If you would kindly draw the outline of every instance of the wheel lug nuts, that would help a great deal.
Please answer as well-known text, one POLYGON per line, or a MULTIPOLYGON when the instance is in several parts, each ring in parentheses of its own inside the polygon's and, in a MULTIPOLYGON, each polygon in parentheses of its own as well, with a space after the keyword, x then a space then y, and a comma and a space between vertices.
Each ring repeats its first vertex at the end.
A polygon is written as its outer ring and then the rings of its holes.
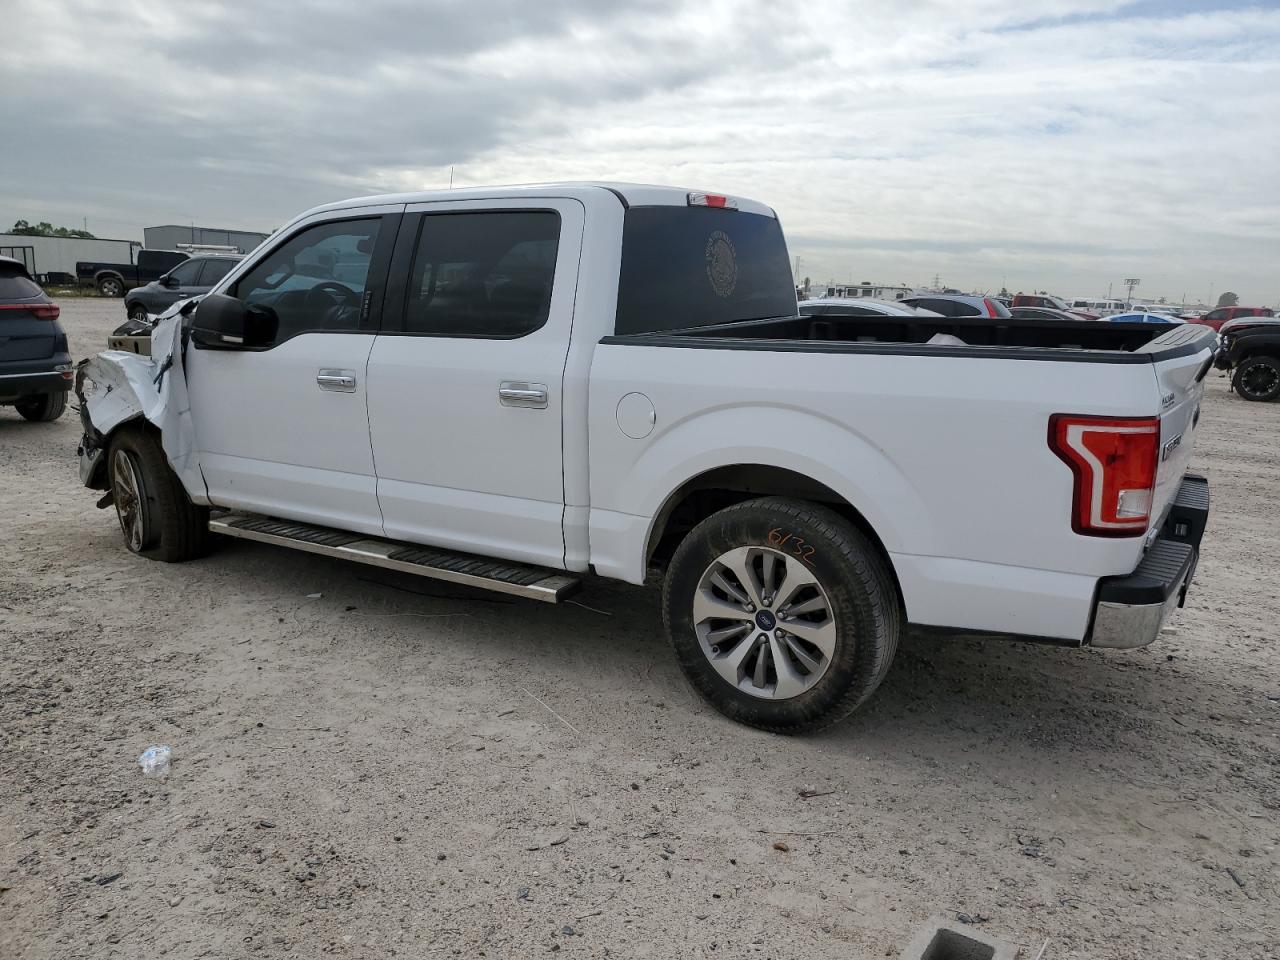
POLYGON ((753 603, 748 603, 746 606, 747 611, 753 613, 757 610, 753 603))
POLYGON ((762 643, 767 642, 768 638, 767 635, 762 633, 758 636, 757 640, 762 643))

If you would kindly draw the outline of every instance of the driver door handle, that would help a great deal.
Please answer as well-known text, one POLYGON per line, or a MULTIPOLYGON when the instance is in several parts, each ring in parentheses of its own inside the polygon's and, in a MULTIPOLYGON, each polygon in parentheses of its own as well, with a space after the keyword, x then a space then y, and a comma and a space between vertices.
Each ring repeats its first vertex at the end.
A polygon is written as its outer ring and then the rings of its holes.
POLYGON ((316 382, 321 390, 331 392, 356 393, 357 381, 354 370, 323 368, 317 373, 316 382))

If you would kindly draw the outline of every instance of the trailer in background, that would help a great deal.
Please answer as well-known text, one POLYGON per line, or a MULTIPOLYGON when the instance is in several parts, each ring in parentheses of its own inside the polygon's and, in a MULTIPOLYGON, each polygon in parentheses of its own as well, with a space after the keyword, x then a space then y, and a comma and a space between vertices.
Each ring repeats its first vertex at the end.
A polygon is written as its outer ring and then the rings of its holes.
POLYGON ((134 262, 135 253, 142 245, 135 241, 108 239, 36 236, 0 233, 0 256, 8 256, 23 262, 36 281, 46 284, 76 283, 76 263, 82 261, 134 262))

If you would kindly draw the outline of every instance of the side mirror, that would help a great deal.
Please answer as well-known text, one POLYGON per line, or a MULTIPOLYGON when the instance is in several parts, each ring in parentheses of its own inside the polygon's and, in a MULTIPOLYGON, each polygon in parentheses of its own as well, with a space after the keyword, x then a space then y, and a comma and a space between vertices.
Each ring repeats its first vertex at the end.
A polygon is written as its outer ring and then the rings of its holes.
POLYGON ((175 288, 179 286, 178 280, 169 274, 167 274, 158 279, 161 285, 167 288, 175 288))
POLYGON ((196 309, 191 322, 191 337, 200 346, 216 349, 252 349, 268 345, 275 340, 278 328, 278 316, 273 309, 260 305, 247 304, 236 298, 222 294, 206 295, 196 309))

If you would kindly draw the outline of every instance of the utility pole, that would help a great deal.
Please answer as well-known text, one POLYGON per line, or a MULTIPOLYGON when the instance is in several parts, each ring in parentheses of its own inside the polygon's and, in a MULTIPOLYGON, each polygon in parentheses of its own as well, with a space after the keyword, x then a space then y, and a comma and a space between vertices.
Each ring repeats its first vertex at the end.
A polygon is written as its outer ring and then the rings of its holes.
POLYGON ((454 173, 454 167, 452 164, 450 168, 449 185, 449 189, 452 189, 453 185, 454 173))

